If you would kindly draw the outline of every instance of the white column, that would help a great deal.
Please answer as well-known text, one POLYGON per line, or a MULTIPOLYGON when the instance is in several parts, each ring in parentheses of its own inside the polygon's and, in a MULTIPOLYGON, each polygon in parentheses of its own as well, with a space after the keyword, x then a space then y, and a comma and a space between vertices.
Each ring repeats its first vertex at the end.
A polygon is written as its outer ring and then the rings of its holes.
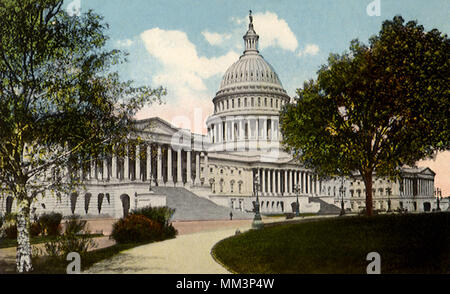
POLYGON ((275 126, 275 122, 272 116, 271 121, 271 141, 274 141, 275 139, 275 129, 274 124, 275 126))
POLYGON ((258 116, 255 120, 256 124, 255 127, 256 135, 256 139, 259 139, 260 137, 259 130, 260 132, 259 127, 259 120, 258 116))
POLYGON ((297 187, 297 175, 298 175, 296 170, 294 170, 293 173, 294 183, 294 187, 297 187))
POLYGON ((147 145, 147 151, 146 164, 146 168, 147 182, 148 180, 151 184, 152 178, 152 174, 151 157, 151 144, 147 145))
POLYGON ((262 136, 264 140, 267 140, 267 118, 268 117, 264 118, 263 123, 263 134, 262 136))
POLYGON ((113 149, 112 154, 111 172, 112 173, 111 175, 111 179, 117 179, 117 157, 113 149))
POLYGON ((128 145, 125 145, 125 149, 124 162, 124 180, 128 180, 129 178, 129 164, 128 149, 128 145))
POLYGON ((244 138, 245 132, 243 126, 243 121, 241 118, 239 121, 239 140, 243 140, 244 138))
POLYGON ((91 157, 90 162, 90 180, 94 180, 96 177, 95 168, 95 164, 96 160, 95 159, 91 157))
POLYGON ((287 195, 289 193, 288 190, 288 170, 285 170, 284 185, 285 185, 284 190, 284 195, 287 195))
MULTIPOLYGON (((203 176, 206 183, 208 181, 209 173, 208 155, 207 153, 206 153, 204 153, 204 172, 203 176)), ((200 172, 200 169, 199 170, 200 172)))
POLYGON ((292 173, 295 171, 290 170, 289 173, 289 186, 288 193, 291 194, 292 194, 292 184, 293 178, 292 173))
POLYGON ((103 164, 103 180, 107 180, 108 178, 108 173, 107 158, 105 158, 102 160, 103 164))
POLYGON ((140 181, 141 177, 140 158, 140 145, 138 144, 136 145, 135 168, 135 179, 136 181, 140 181))
POLYGON ((168 146, 167 153, 167 183, 169 184, 173 184, 172 166, 172 150, 171 146, 168 146))
POLYGON ((271 187, 271 191, 272 195, 275 195, 276 193, 276 185, 275 170, 270 170, 271 178, 272 182, 271 187))
POLYGON ((188 185, 192 185, 192 181, 191 168, 191 151, 189 151, 191 150, 187 151, 187 167, 186 165, 187 171, 187 183, 188 185))
POLYGON ((277 186, 278 190, 277 188, 278 195, 281 195, 281 170, 277 170, 277 177, 278 183, 277 181, 277 186))
POLYGON ((158 145, 157 148, 157 179, 158 185, 163 185, 162 168, 162 154, 161 145, 158 145))
POLYGON ((196 152, 196 172, 195 183, 196 185, 200 185, 200 153, 198 152, 196 152))
POLYGON ((265 171, 266 170, 262 169, 262 195, 266 195, 266 191, 265 176, 265 171))
POLYGON ((177 151, 177 186, 183 186, 182 179, 182 151, 180 147, 177 151))

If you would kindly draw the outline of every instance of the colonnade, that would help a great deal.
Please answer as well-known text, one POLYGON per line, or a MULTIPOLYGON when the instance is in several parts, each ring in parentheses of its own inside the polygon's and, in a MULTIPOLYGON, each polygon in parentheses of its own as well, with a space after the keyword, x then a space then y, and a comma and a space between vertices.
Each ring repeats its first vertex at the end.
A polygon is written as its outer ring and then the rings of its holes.
POLYGON ((208 160, 208 155, 204 152, 192 150, 184 150, 180 147, 173 147, 168 144, 128 144, 123 152, 108 154, 101 159, 93 159, 90 163, 89 169, 83 177, 88 180, 107 181, 119 181, 150 182, 157 185, 182 186, 186 184, 193 185, 197 185, 201 184, 202 177, 206 177, 207 169, 205 169, 205 173, 201 175, 200 164, 201 157, 206 164, 208 160))
POLYGON ((416 178, 405 178, 407 177, 403 178, 403 194, 405 195, 422 196, 433 196, 434 194, 434 181, 430 179, 416 178))
POLYGON ((244 117, 230 116, 224 119, 216 118, 208 124, 208 139, 213 143, 240 141, 253 139, 254 140, 269 140, 276 141, 280 139, 279 126, 279 120, 278 116, 248 116, 244 117))
POLYGON ((317 196, 321 190, 322 183, 315 174, 311 173, 312 172, 298 170, 286 169, 259 168, 254 170, 254 175, 258 174, 259 184, 259 191, 261 196, 295 196, 298 192, 302 195, 317 196), (298 184, 300 191, 296 192, 295 188, 298 184))

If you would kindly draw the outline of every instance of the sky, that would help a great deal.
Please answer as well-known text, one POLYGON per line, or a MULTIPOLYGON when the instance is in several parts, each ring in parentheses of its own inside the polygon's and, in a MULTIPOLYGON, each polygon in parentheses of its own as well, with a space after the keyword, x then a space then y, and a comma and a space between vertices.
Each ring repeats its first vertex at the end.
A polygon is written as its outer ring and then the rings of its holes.
MULTIPOLYGON (((163 105, 153 105, 140 111, 136 117, 140 119, 158 116, 179 127, 187 128, 197 133, 205 133, 205 121, 213 111, 212 101, 226 69, 238 60, 244 49, 243 37, 248 27, 248 12, 252 10, 255 31, 260 35, 259 51, 275 69, 288 95, 294 98, 297 89, 303 86, 304 81, 315 78, 320 65, 325 64, 330 53, 342 53, 349 48, 350 41, 356 38, 366 44, 369 38, 379 32, 383 21, 400 14, 406 21, 416 20, 428 30, 435 28, 442 32, 450 34, 450 1, 446 0, 248 0, 163 0, 70 0, 65 2, 65 9, 72 13, 85 12, 91 9, 103 16, 110 27, 106 33, 109 37, 108 47, 122 50, 128 53, 127 62, 118 68, 121 79, 132 80, 136 86, 165 87, 168 92, 163 105)), ((418 166, 428 166, 437 173, 434 185, 443 189, 443 196, 450 195, 450 152, 439 153, 435 159, 419 162, 418 166)))

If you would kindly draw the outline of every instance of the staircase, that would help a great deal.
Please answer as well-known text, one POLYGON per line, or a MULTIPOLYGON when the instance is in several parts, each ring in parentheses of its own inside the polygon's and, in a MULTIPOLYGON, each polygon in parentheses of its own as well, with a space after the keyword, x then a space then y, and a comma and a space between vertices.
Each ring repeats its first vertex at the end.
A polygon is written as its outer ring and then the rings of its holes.
POLYGON ((313 197, 309 197, 309 201, 312 202, 320 203, 320 209, 318 212, 318 214, 339 214, 341 210, 340 208, 335 205, 327 203, 319 198, 313 197))
POLYGON ((204 220, 229 220, 231 211, 233 214, 233 219, 249 219, 253 218, 253 214, 240 211, 220 206, 205 198, 200 197, 184 188, 170 187, 152 187, 155 193, 166 195, 166 205, 171 208, 175 208, 176 210, 172 220, 181 221, 204 220))

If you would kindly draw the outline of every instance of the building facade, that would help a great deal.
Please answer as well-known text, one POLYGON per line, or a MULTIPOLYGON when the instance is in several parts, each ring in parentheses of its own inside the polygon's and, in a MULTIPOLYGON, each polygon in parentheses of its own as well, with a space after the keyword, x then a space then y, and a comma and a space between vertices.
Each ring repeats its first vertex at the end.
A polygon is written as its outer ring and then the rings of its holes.
MULTIPOLYGON (((291 101, 274 69, 258 51, 258 37, 251 18, 249 27, 244 37, 245 50, 240 58, 225 72, 218 91, 213 99, 214 112, 207 120, 207 135, 196 134, 186 129, 177 128, 158 117, 137 121, 139 133, 134 135, 142 140, 137 144, 132 144, 133 138, 132 134, 124 156, 108 153, 102 158, 94 159, 86 170, 77 172, 85 184, 79 191, 59 197, 39 197, 32 210, 38 214, 50 211, 57 211, 66 215, 77 214, 83 217, 121 217, 132 209, 148 205, 165 206, 167 197, 163 188, 176 187, 185 189, 218 205, 241 211, 252 211, 256 190, 259 196, 261 212, 266 214, 292 212, 297 199, 302 213, 323 211, 325 206, 332 206, 339 209, 344 202, 344 208, 357 212, 365 206, 365 192, 363 182, 357 176, 353 178, 320 180, 311 170, 305 168, 289 154, 285 152, 280 144, 282 137, 279 126, 279 112, 282 106, 291 101)), ((434 172, 427 168, 418 169, 404 168, 402 180, 393 182, 387 179, 374 178, 373 192, 375 209, 384 210, 401 208, 410 211, 429 211, 437 207, 434 197, 434 172)), ((14 211, 15 205, 11 197, 4 196, 0 200, 0 212, 14 211)))

